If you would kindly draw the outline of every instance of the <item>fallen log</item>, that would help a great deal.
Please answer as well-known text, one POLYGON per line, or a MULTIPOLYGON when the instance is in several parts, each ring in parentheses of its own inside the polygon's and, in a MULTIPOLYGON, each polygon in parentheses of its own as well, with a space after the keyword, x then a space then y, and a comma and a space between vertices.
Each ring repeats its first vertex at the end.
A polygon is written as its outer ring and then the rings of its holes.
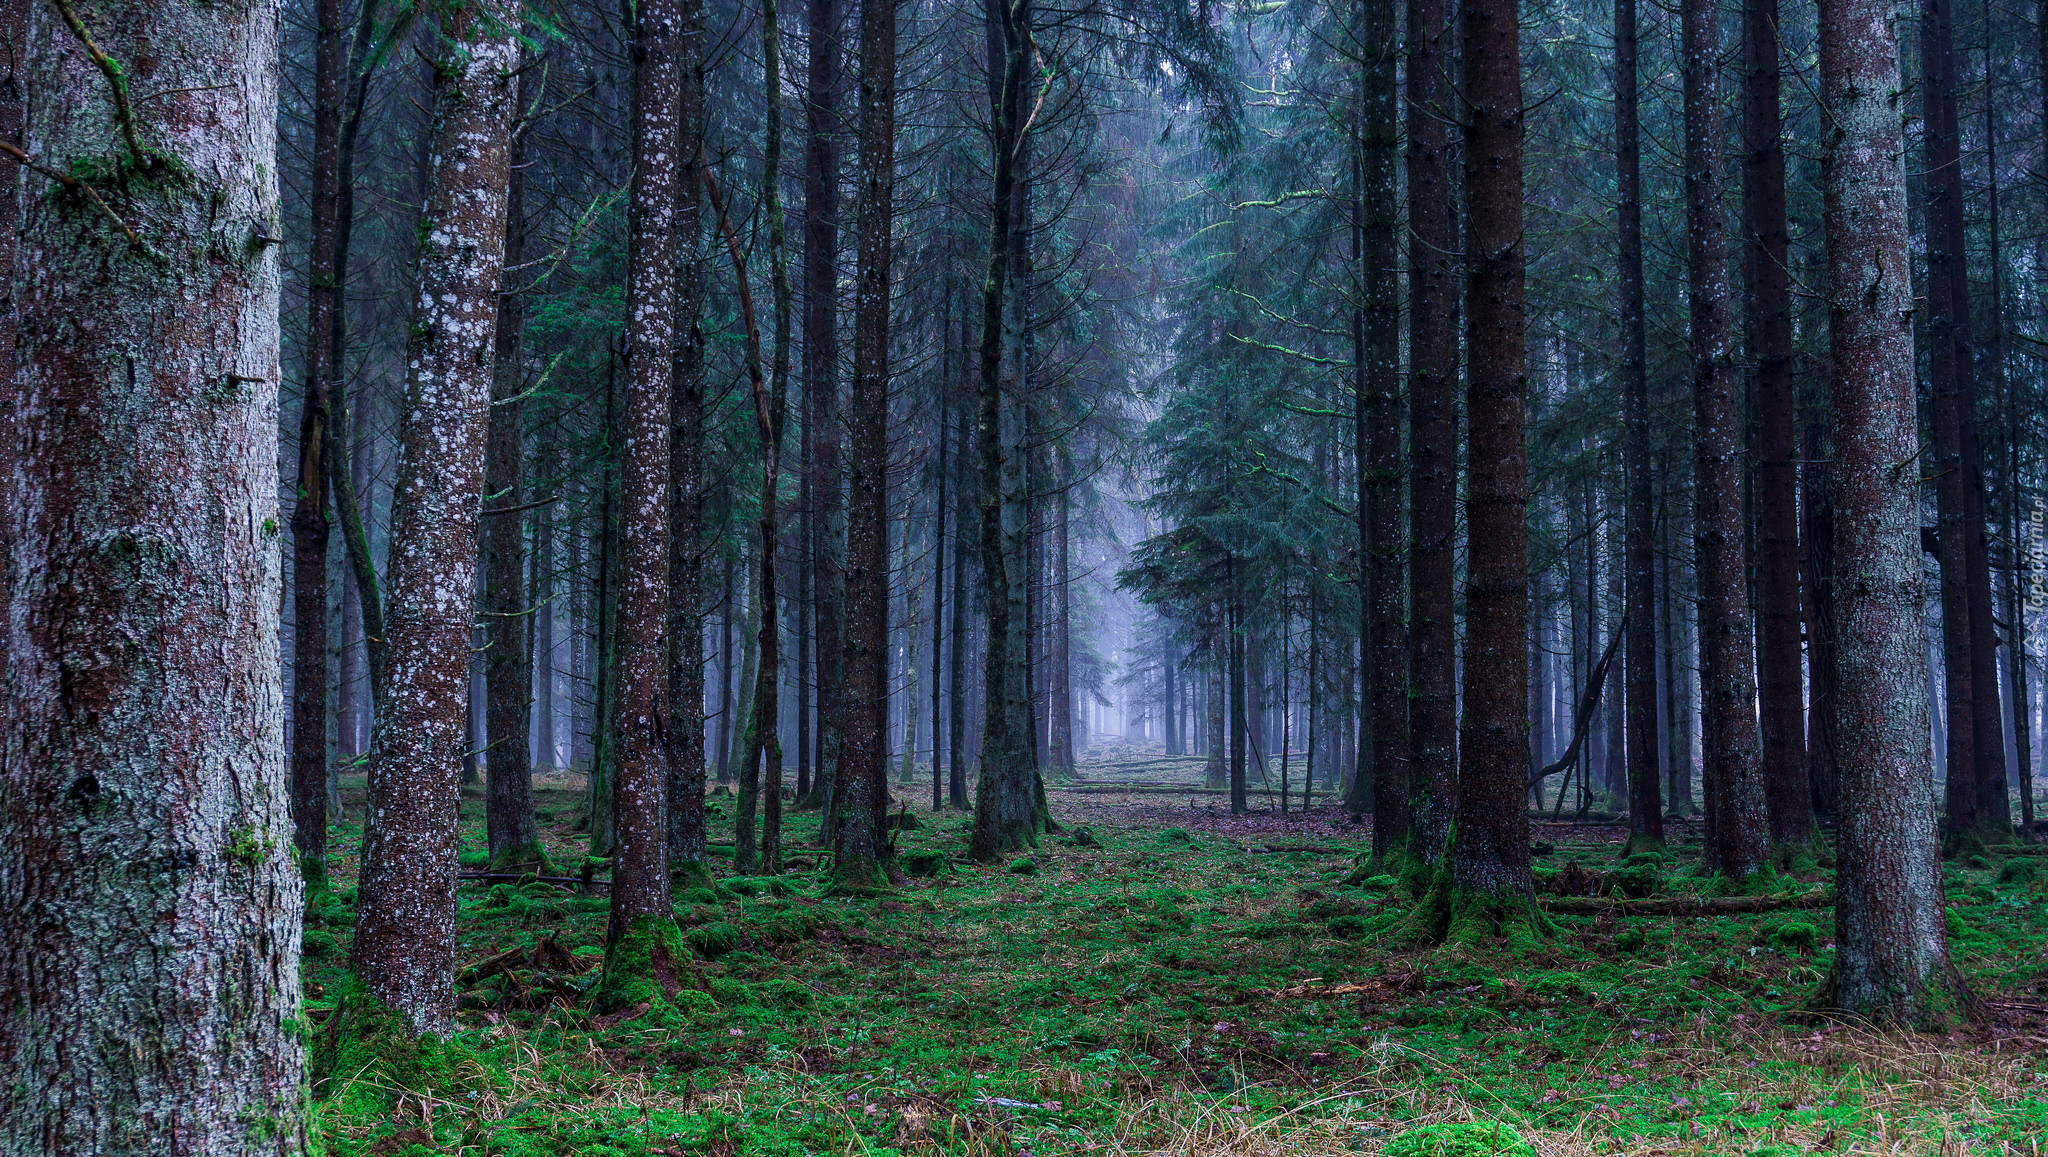
POLYGON ((1679 916, 1702 917, 1749 914, 1785 909, 1815 909, 1832 907, 1835 898, 1831 892, 1817 891, 1793 896, 1675 897, 1625 900, 1596 897, 1537 896, 1537 900, 1545 911, 1560 915, 1595 916, 1605 914, 1617 916, 1679 916))

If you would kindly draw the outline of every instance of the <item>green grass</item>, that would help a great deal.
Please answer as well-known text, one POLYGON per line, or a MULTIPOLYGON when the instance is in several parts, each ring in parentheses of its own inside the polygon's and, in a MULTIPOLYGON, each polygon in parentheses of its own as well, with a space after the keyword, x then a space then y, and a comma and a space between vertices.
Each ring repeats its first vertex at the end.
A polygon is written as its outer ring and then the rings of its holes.
MULTIPOLYGON (((798 846, 816 834, 813 815, 792 817, 787 855, 810 864, 767 886, 679 893, 677 918, 696 956, 700 987, 640 1011, 599 1012, 594 1003, 606 902, 537 884, 462 889, 461 964, 517 946, 547 960, 464 987, 457 1046, 438 1067, 334 1075, 323 1090, 323 1131, 334 1154, 1018 1154, 1374 1154, 1417 1127, 1470 1121, 1548 1154, 2026 1153, 2048 1133, 2048 1063, 2037 1005, 2047 988, 2048 896, 2028 869, 1949 867, 1958 964, 2002 1018, 1992 1029, 1946 1038, 1880 1036, 1799 1016, 1830 962, 1832 922, 1826 909, 1712 919, 1557 917, 1552 940, 1512 959, 1469 948, 1391 952, 1380 932, 1411 898, 1385 876, 1348 886, 1366 831, 1329 822, 1236 821, 1147 801, 1054 795, 1055 815, 1088 825, 1094 847, 1051 838, 1031 855, 1035 874, 966 862, 967 819, 945 812, 898 836, 900 850, 944 854, 948 868, 879 899, 823 898, 830 864, 798 846)), ((1542 838, 1565 843, 1538 863, 1623 873, 1616 890, 1708 890, 1682 846, 1654 873, 1622 866, 1619 830, 1563 827, 1542 838)), ((359 830, 344 826, 333 838, 335 891, 315 913, 334 946, 303 965, 316 1021, 341 989, 359 830)), ((577 862, 576 793, 544 785, 535 793, 551 858, 577 862)), ((481 798, 464 797, 465 852, 481 850, 481 798)), ((1810 870, 1787 887, 1823 884, 1827 873, 1810 870)))

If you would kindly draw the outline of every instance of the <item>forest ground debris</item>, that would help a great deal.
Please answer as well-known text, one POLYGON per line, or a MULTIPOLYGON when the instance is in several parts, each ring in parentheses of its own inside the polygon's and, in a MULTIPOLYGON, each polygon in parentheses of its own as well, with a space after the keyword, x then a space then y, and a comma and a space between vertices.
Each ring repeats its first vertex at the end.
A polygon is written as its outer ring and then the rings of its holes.
MULTIPOLYGON (((1803 1016, 1832 954, 1832 913, 1827 908, 1693 917, 1554 914, 1557 936, 1512 960, 1470 950, 1391 950, 1367 929, 1413 902, 1405 888, 1345 883, 1370 833, 1335 810, 1233 817, 1151 797, 1054 793, 1061 819, 1091 828, 1099 847, 1045 846, 1036 876, 970 866, 912 882, 889 901, 828 897, 818 869, 787 872, 772 886, 700 888, 676 908, 686 940, 717 934, 722 952, 696 962, 702 986, 645 1009, 601 1014, 589 997, 606 925, 602 896, 508 905, 484 882, 463 887, 460 962, 549 961, 473 974, 445 1065, 341 1076, 322 1105, 323 1130, 336 1156, 631 1154, 1191 1157, 1369 1157, 1415 1126, 1459 1122, 1511 1126, 1541 1157, 2024 1153, 2048 1128, 2048 887, 1998 858, 1946 865, 1956 958, 1994 1014, 1985 1029, 1942 1037, 1876 1034, 1803 1016), (1248 855, 1244 849, 1288 844, 1302 852, 1248 855)), ((1539 863, 1619 870, 1626 827, 1538 826, 1539 863)), ((1656 896, 1694 898, 1711 889, 1685 825, 1675 825, 1656 896)), ((312 1018, 319 1022, 346 984, 343 949, 305 962, 312 1018)), ((925 813, 904 848, 958 854, 969 831, 957 813, 925 813)), ((355 839, 341 829, 331 846, 338 906, 349 902, 355 839)), ((540 781, 535 797, 543 816, 574 816, 573 789, 540 781)), ((579 838, 546 818, 542 838, 570 860, 579 838)), ((482 846, 481 799, 464 799, 464 840, 482 846)), ((1783 882, 1788 893, 1828 887, 1830 874, 1817 868, 1783 882)), ((345 940, 347 919, 325 920, 345 940)))

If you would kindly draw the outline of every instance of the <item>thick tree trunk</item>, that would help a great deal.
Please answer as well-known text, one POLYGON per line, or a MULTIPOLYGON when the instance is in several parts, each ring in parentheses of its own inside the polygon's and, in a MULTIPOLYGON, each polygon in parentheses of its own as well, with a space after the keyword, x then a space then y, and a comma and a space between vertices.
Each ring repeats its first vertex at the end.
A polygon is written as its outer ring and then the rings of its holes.
POLYGON ((1360 536, 1366 553, 1364 639, 1371 649, 1373 852, 1382 861, 1403 853, 1413 837, 1410 803, 1415 787, 1410 775, 1408 646, 1404 618, 1401 474, 1399 287, 1396 273, 1399 214, 1395 172, 1398 137, 1395 78, 1398 43, 1394 0, 1360 0, 1358 48, 1363 55, 1357 247, 1363 362, 1359 365, 1354 418, 1360 489, 1360 536))
POLYGON ((842 728, 841 683, 843 573, 846 533, 841 445, 843 435, 839 403, 838 275, 842 114, 840 108, 841 64, 839 0, 809 0, 804 199, 804 286, 805 304, 803 386, 815 419, 805 429, 816 524, 813 569, 817 667, 815 673, 820 736, 820 756, 811 803, 829 808, 842 728))
POLYGON ((293 546, 293 687, 291 771, 294 844, 309 887, 323 887, 327 878, 327 751, 328 548, 330 532, 324 460, 329 393, 343 387, 330 345, 321 339, 331 330, 341 291, 335 280, 336 208, 343 74, 346 64, 340 0, 316 0, 313 109, 314 130, 310 165, 306 356, 299 438, 297 494, 291 521, 293 546))
POLYGON ((887 665, 889 578, 887 496, 889 351, 896 86, 896 11, 894 0, 862 0, 859 96, 860 156, 857 199, 853 382, 848 414, 849 492, 844 659, 844 721, 837 781, 839 796, 826 822, 839 821, 834 868, 835 886, 851 891, 886 886, 888 850, 881 830, 887 803, 886 775, 888 698, 887 665))
POLYGON ((1517 10, 1513 0, 1467 0, 1463 10, 1464 94, 1470 120, 1465 142, 1468 284, 1468 586, 1459 780, 1444 933, 1453 939, 1526 936, 1535 923, 1527 812, 1528 575, 1527 476, 1524 440, 1526 376, 1525 350, 1522 147, 1523 113, 1517 10))
POLYGON ((387 617, 386 692, 372 746, 368 810, 352 963, 372 996, 402 1014, 416 1032, 445 1035, 452 1026, 457 784, 464 742, 477 536, 499 280, 502 269, 510 131, 515 109, 512 79, 519 57, 516 16, 501 0, 450 12, 443 20, 447 51, 437 72, 430 181, 425 204, 393 511, 387 617))
POLYGON ((1015 308, 1006 309, 1006 294, 1021 296, 1023 271, 1017 268, 1025 75, 1029 44, 1029 0, 991 0, 989 40, 993 111, 993 181, 987 276, 984 283, 976 430, 980 553, 987 626, 984 672, 984 709, 971 857, 988 863, 1035 841, 1034 769, 1031 763, 1028 705, 1022 702, 1025 657, 1023 610, 1016 592, 1023 588, 1022 557, 1021 460, 1011 450, 1018 436, 1024 367, 1014 361, 1007 381, 1003 372, 1006 345, 1013 345, 1015 308))
POLYGON ((1704 772, 1708 813, 1706 859, 1711 868, 1739 881, 1766 865, 1770 832, 1758 750, 1753 646, 1744 551, 1740 416, 1734 360, 1731 296, 1727 273, 1725 214, 1721 206, 1719 73, 1721 48, 1716 11, 1706 0, 1688 0, 1681 11, 1684 96, 1689 305, 1694 419, 1695 542, 1701 646, 1704 772))
MULTIPOLYGON (((492 405, 487 431, 484 491, 486 500, 479 539, 480 599, 486 642, 484 654, 487 710, 485 733, 487 843, 492 866, 528 864, 543 858, 532 803, 531 715, 533 703, 531 632, 537 613, 527 599, 524 518, 518 511, 525 506, 522 478, 524 435, 524 354, 525 294, 514 291, 499 295, 492 405)), ((512 141, 505 214, 505 265, 520 265, 525 249, 523 156, 525 132, 512 141)), ((526 73, 520 73, 517 105, 526 106, 526 73)))
POLYGON ((10 298, 0 325, 8 372, 0 414, 0 648, 0 1151, 54 1155, 295 1154, 307 1147, 297 943, 303 891, 291 845, 279 643, 281 579, 277 453, 281 209, 276 182, 277 15, 273 6, 225 1, 206 5, 98 4, 82 14, 82 28, 148 100, 130 103, 95 66, 55 5, 1 4, 10 43, 0 68, 0 290, 10 298), (149 191, 123 196, 124 179, 149 191))
POLYGON ((1878 1022, 1932 1028, 1953 1020, 1957 993, 1949 960, 1934 828, 1935 802, 1928 762, 1928 705, 1922 675, 1925 638, 1917 476, 1908 466, 1919 452, 1914 379, 1913 308, 1898 98, 1902 85, 1892 23, 1896 9, 1881 0, 1821 0, 1818 42, 1825 138, 1824 193, 1829 285, 1857 290, 1831 295, 1830 326, 1836 433, 1833 465, 1834 557, 1840 579, 1834 592, 1835 718, 1840 778, 1835 960, 1825 995, 1829 1003, 1878 1022))
POLYGON ((682 73, 680 40, 686 33, 682 0, 643 0, 631 31, 634 67, 632 109, 633 175, 629 194, 626 305, 627 382, 620 467, 619 593, 616 632, 615 831, 607 951, 597 1002, 603 1007, 624 1007, 675 991, 687 959, 671 909, 668 846, 667 747, 670 685, 669 624, 671 425, 674 381, 676 208, 681 166, 677 151, 682 73))
POLYGON ((1459 298, 1449 124, 1455 117, 1450 73, 1454 44, 1446 0, 1408 0, 1407 139, 1406 167, 1409 221, 1409 464, 1408 747, 1415 847, 1426 863, 1440 860, 1450 829, 1457 771, 1457 698, 1454 632, 1454 550, 1457 510, 1457 383, 1459 298))
POLYGON ((1824 421, 1810 418, 1804 436, 1804 461, 1801 482, 1805 524, 1803 530, 1807 632, 1811 683, 1807 724, 1808 778, 1816 815, 1833 819, 1837 813, 1838 764, 1833 726, 1837 664, 1834 657, 1833 562, 1834 521, 1829 446, 1824 421))
POLYGON ((1815 836, 1805 754, 1797 490, 1798 443, 1793 396, 1785 168, 1780 119, 1779 0, 1746 0, 1743 17, 1744 253, 1750 310, 1758 457, 1754 482, 1757 514, 1756 600, 1758 611, 1757 657, 1762 772, 1767 800, 1771 841, 1779 845, 1809 844, 1815 836))

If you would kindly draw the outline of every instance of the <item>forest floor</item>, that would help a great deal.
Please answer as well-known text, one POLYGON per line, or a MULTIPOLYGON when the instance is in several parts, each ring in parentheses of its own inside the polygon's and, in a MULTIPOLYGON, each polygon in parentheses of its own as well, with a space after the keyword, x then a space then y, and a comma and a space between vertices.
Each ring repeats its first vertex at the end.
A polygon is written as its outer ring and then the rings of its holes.
MULTIPOLYGON (((1953 952, 1990 1013, 1982 1026, 1945 1036, 1881 1035, 1801 1015, 1829 965, 1831 912, 1824 906, 1715 917, 1558 915, 1547 947, 1516 957, 1452 950, 1389 951, 1377 929, 1408 901, 1385 876, 1350 884, 1370 827, 1348 824, 1332 803, 1230 819, 1225 798, 1128 785, 1189 783, 1194 760, 1133 767, 1129 754, 1051 793, 1061 833, 1018 862, 980 868, 963 861, 968 818, 910 803, 920 826, 898 833, 898 851, 937 870, 881 900, 821 899, 814 812, 787 825, 791 870, 773 880, 730 880, 676 898, 701 981, 670 1006, 596 1016, 582 998, 601 958, 607 901, 600 885, 466 881, 461 894, 459 1034, 425 1064, 336 1071, 319 1088, 321 1130, 334 1154, 802 1155, 947 1153, 973 1157, 1416 1154, 1413 1129, 1452 1121, 1483 1125, 1484 1144, 1442 1152, 1562 1155, 2044 1154, 2048 1140, 2048 857, 2013 855, 1946 866, 1953 952)), ((1665 864, 1617 865, 1622 827, 1538 823, 1535 848, 1545 887, 1577 892, 1609 881, 1668 896, 1706 888, 1682 844, 1665 864)), ((332 842, 337 888, 310 904, 305 972, 311 1020, 326 1023, 347 954, 359 827, 343 823, 332 842)), ((539 780, 537 811, 559 877, 582 872, 581 778, 539 780)), ((465 864, 482 859, 481 789, 464 790, 465 864)), ((730 840, 730 799, 714 799, 714 839, 730 840)), ((1784 881, 1787 895, 1826 884, 1819 868, 1784 881)), ((350 816, 361 816, 361 780, 346 783, 350 816)))

